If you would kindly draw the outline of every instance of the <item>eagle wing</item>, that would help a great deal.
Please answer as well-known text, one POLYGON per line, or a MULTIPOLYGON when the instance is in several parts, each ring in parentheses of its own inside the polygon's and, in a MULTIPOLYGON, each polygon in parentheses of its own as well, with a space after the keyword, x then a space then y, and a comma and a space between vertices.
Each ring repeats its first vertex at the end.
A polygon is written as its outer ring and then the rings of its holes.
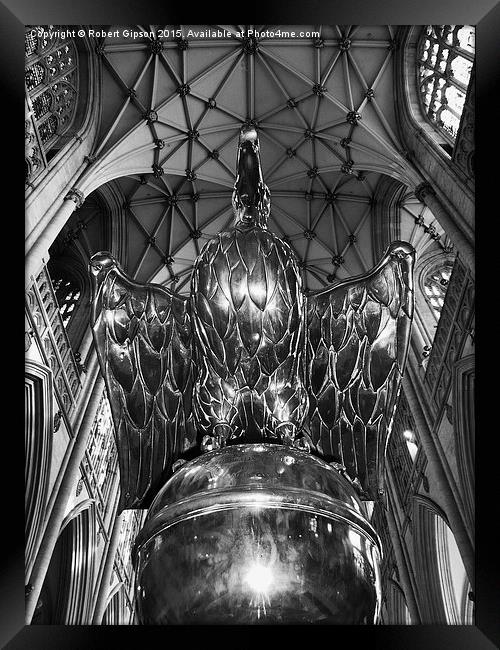
POLYGON ((111 254, 100 252, 90 259, 90 270, 94 285, 91 315, 91 325, 100 365, 106 384, 114 423, 119 462, 121 493, 119 511, 131 508, 146 508, 172 472, 172 464, 185 451, 194 445, 195 433, 191 415, 191 392, 193 377, 190 318, 187 307, 187 299, 159 285, 138 283, 129 278, 111 254))
POLYGON ((345 281, 334 287, 308 294, 306 306, 307 311, 306 378, 310 403, 306 427, 314 450, 327 460, 339 464, 358 488, 364 498, 373 499, 382 486, 386 448, 407 357, 414 303, 413 274, 415 252, 412 246, 404 242, 393 242, 377 266, 365 275, 345 281))

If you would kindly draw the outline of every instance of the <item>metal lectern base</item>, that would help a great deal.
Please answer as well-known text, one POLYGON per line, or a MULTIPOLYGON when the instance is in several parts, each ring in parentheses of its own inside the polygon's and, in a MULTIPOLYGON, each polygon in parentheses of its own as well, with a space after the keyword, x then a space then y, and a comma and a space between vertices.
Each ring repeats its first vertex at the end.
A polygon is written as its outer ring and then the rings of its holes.
POLYGON ((372 624, 377 622, 380 606, 380 541, 364 515, 362 506, 351 484, 325 462, 292 447, 270 444, 231 445, 196 458, 179 469, 159 493, 150 508, 146 522, 136 541, 137 603, 140 622, 144 624, 289 624, 300 623, 347 624, 372 624))

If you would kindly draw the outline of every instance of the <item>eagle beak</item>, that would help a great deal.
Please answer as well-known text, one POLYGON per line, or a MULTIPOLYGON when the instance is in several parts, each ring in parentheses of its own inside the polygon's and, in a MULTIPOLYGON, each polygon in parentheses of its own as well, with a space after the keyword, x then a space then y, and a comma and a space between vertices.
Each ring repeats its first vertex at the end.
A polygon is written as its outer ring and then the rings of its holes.
POLYGON ((235 198, 240 207, 241 217, 249 219, 256 218, 260 202, 259 185, 263 184, 259 153, 259 144, 257 132, 254 127, 248 127, 244 126, 240 132, 238 149, 237 170, 237 176, 234 188, 235 198))

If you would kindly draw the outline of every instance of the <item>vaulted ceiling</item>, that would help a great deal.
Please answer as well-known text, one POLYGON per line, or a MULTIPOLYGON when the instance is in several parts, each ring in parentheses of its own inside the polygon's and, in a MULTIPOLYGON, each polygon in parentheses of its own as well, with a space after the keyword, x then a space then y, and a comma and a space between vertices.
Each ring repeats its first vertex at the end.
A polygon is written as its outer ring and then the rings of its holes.
MULTIPOLYGON (((114 191, 122 196, 126 212, 126 253, 122 261, 127 271, 139 280, 164 283, 183 292, 187 290, 191 266, 206 240, 232 223, 231 195, 234 179, 238 131, 245 121, 254 120, 259 130, 264 178, 271 191, 270 230, 289 240, 302 266, 305 287, 316 289, 343 278, 367 272, 376 262, 372 244, 374 195, 380 180, 389 176, 411 187, 414 179, 397 134, 394 82, 395 27, 387 26, 178 26, 184 37, 160 37, 162 26, 112 26, 107 29, 120 35, 104 39, 97 50, 102 63, 102 103, 98 141, 85 180, 87 194, 105 182, 114 183, 114 191), (302 37, 241 37, 239 33, 247 29, 318 33, 302 37), (154 34, 135 38, 122 36, 127 30, 154 34), (210 37, 213 29, 232 33, 229 37, 210 37)), ((442 230, 409 193, 407 210, 402 212, 402 231, 423 247, 437 244, 417 220, 442 230)), ((91 199, 74 218, 90 220, 97 217, 99 210, 91 199)), ((88 235, 85 247, 92 254, 92 235, 88 235)))

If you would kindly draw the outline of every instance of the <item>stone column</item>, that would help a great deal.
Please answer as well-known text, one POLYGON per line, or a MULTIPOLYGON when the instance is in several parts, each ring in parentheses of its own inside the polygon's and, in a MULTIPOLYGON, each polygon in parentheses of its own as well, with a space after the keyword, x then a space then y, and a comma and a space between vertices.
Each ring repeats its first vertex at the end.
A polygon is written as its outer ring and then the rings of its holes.
MULTIPOLYGON (((40 529, 40 538, 34 550, 32 563, 26 565, 26 575, 30 575, 33 568, 33 562, 39 551, 40 545, 43 541, 46 528, 50 519, 51 513, 58 496, 60 486, 65 475, 68 464, 72 456, 74 446, 76 442, 76 437, 72 437, 69 442, 63 458, 49 498, 44 510, 44 514, 40 529)), ((86 374, 84 383, 78 399, 78 407, 70 423, 71 431, 78 431, 82 420, 85 414, 92 391, 99 372, 97 361, 97 356, 90 363, 86 374)))
POLYGON ((457 225, 453 217, 440 201, 431 185, 427 182, 423 182, 415 188, 414 192, 417 199, 426 205, 431 211, 446 233, 453 242, 461 258, 474 275, 475 262, 474 248, 463 232, 457 225))
POLYGON ((439 492, 443 502, 443 509, 448 517, 448 522, 453 533, 470 583, 474 586, 474 572, 475 566, 474 551, 454 495, 444 469, 431 431, 428 424, 416 391, 410 378, 406 375, 403 379, 403 388, 418 430, 419 438, 434 476, 437 482, 439 492))
POLYGON ((43 231, 39 232, 37 228, 32 231, 26 241, 26 246, 25 253, 26 257, 25 264, 25 286, 27 287, 31 281, 31 276, 35 277, 40 271, 43 264, 43 260, 48 261, 48 250, 63 227, 75 209, 82 206, 85 198, 82 192, 76 188, 72 188, 65 196, 62 204, 43 231))
POLYGON ((89 323, 86 330, 82 340, 78 351, 80 354, 82 362, 88 367, 89 363, 94 357, 95 353, 95 349, 93 345, 93 337, 92 330, 89 323))
POLYGON ((26 591, 26 624, 30 624, 57 541, 68 503, 77 483, 80 471, 80 465, 83 459, 92 425, 98 408, 104 387, 104 380, 100 375, 95 383, 83 418, 80 425, 66 470, 56 497, 48 523, 37 555, 26 591))
POLYGON ((106 556, 102 576, 100 581, 98 593, 92 621, 92 625, 100 625, 105 611, 110 584, 110 579, 113 569, 115 557, 119 541, 119 536, 123 515, 123 511, 120 515, 116 516, 106 552, 106 556))
MULTIPOLYGON (((419 624, 422 622, 414 591, 409 569, 404 553, 400 536, 390 502, 388 504, 387 511, 387 519, 390 535, 393 546, 397 565, 402 588, 405 595, 406 602, 410 615, 412 624, 419 624)), ((391 472, 390 467, 388 467, 389 474, 391 472)))
POLYGON ((412 346, 415 356, 419 361, 420 365, 423 359, 422 354, 426 345, 429 345, 429 341, 425 331, 422 325, 418 312, 414 313, 414 318, 411 335, 411 340, 412 346))

